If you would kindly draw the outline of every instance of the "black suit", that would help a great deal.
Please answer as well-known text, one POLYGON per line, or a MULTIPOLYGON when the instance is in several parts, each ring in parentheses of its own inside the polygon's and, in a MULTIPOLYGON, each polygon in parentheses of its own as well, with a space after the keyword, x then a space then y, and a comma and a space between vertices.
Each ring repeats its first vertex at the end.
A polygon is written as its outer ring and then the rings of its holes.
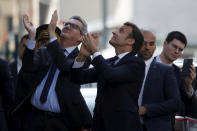
MULTIPOLYGON (((194 91, 194 95, 192 96, 193 97, 188 100, 190 101, 186 101, 185 104, 185 110, 184 115, 187 116, 194 118, 197 118, 197 89, 196 91, 197 87, 197 84, 196 77, 193 83, 194 91)), ((197 67, 195 67, 196 72, 197 74, 197 67)), ((187 96, 186 99, 188 99, 187 96)))
MULTIPOLYGON (((182 109, 181 107, 177 113, 178 114, 182 116, 185 116, 185 111, 187 110, 186 108, 194 104, 195 104, 195 98, 193 94, 192 97, 188 97, 187 91, 187 87, 184 81, 184 79, 181 73, 181 69, 177 66, 173 64, 172 66, 173 66, 176 78, 178 85, 179 91, 181 96, 182 104, 182 109)), ((172 116, 172 124, 174 127, 175 123, 175 116, 177 114, 175 114, 173 115, 172 116)))
POLYGON ((145 80, 142 103, 147 109, 147 113, 143 116, 143 122, 148 131, 168 131, 172 130, 171 117, 171 115, 179 110, 182 105, 181 104, 180 95, 178 89, 178 84, 177 84, 175 75, 173 71, 173 68, 171 67, 155 61, 155 59, 154 59, 151 64, 145 80))
POLYGON ((95 68, 84 71, 77 75, 80 77, 79 81, 83 83, 90 82, 98 82, 96 102, 94 113, 93 131, 140 131, 141 129, 138 113, 138 109, 137 102, 139 93, 143 79, 144 75, 144 64, 142 60, 132 55, 132 52, 123 57, 114 67, 109 66, 102 56, 97 56, 92 62, 95 68))
POLYGON ((12 76, 7 62, 1 59, 0 60, 0 84, 1 82, 0 91, 0 131, 7 131, 7 119, 6 121, 11 105, 12 107, 13 101, 13 80, 12 82, 13 77, 12 76))
MULTIPOLYGON (((69 131, 79 129, 83 127, 87 128, 91 126, 92 118, 84 99, 80 92, 80 85, 74 83, 70 81, 71 69, 74 59, 78 54, 78 49, 76 48, 75 50, 70 53, 66 59, 67 61, 65 65, 67 69, 63 71, 60 71, 57 81, 55 89, 59 104, 62 118, 59 120, 63 120, 64 124, 69 131)), ((48 53, 47 49, 45 48, 41 48, 37 54, 34 54, 34 51, 27 49, 25 50, 23 58, 23 64, 21 72, 23 72, 24 73, 20 74, 19 79, 21 79, 19 83, 17 94, 19 101, 20 102, 18 108, 17 106, 17 110, 23 110, 27 108, 26 103, 27 100, 29 104, 29 99, 37 86, 42 80, 48 71, 50 65, 51 65, 52 61, 51 57, 48 53), (28 88, 24 86, 24 85, 28 85, 28 88)), ((87 67, 88 63, 87 65, 83 67, 87 67)), ((58 44, 56 40, 55 43, 57 43, 58 44)), ((59 124, 61 123, 60 121, 59 124)))
MULTIPOLYGON (((86 69, 82 71, 77 69, 78 70, 73 70, 73 81, 83 84, 82 83, 98 82, 96 102, 94 112, 93 131, 141 131, 141 127, 138 114, 138 109, 137 102, 139 93, 144 76, 144 71, 145 65, 142 59, 135 57, 131 52, 125 56, 114 66, 111 65, 110 59, 106 62, 102 56, 97 56, 92 62, 94 68, 86 69)), ((54 43, 47 47, 50 53, 58 67, 62 70, 66 70, 65 61, 65 57, 59 49, 58 44, 54 43)))

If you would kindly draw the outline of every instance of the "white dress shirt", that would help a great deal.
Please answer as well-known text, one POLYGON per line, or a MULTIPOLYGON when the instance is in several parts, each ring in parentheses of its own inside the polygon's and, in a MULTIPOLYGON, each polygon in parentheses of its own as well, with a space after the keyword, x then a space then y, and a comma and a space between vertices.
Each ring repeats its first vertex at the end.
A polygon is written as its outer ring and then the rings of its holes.
MULTIPOLYGON (((59 70, 58 68, 55 73, 54 77, 49 90, 46 102, 42 104, 40 101, 40 97, 46 81, 49 73, 49 70, 48 72, 41 82, 37 87, 33 95, 32 94, 31 103, 32 105, 41 110, 55 112, 61 112, 59 104, 56 93, 55 89, 58 76, 60 71, 59 70)), ((28 48, 32 50, 34 50, 35 46, 35 41, 29 40, 28 40, 27 47, 28 48)), ((67 57, 76 47, 77 46, 73 46, 71 47, 66 48, 66 51, 64 52, 67 57)), ((54 39, 50 39, 50 43, 49 44, 53 41, 54 41, 58 38, 52 38, 54 39)))
POLYGON ((151 57, 150 59, 145 61, 145 66, 146 64, 145 70, 145 74, 144 78, 140 92, 138 99, 138 106, 140 107, 142 104, 143 93, 146 80, 146 77, 148 73, 150 66, 154 58, 155 57, 151 57))

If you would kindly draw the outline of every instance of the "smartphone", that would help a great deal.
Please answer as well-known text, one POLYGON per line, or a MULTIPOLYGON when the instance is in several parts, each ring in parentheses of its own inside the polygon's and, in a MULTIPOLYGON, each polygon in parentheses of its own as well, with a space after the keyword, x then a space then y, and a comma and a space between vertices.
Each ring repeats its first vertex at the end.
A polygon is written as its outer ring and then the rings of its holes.
POLYGON ((190 69, 193 62, 193 59, 184 59, 182 71, 182 75, 185 76, 189 76, 190 74, 190 69))

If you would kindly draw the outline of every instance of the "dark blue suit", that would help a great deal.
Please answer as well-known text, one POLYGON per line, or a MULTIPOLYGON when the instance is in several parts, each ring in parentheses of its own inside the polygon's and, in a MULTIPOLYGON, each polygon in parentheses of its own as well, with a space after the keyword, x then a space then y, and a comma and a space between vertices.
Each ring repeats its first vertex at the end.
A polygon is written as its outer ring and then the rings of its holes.
POLYGON ((136 57, 131 53, 129 53, 120 60, 115 66, 111 66, 111 59, 106 61, 102 56, 97 56, 92 62, 94 68, 82 71, 75 74, 74 80, 81 83, 98 82, 96 102, 94 113, 93 131, 141 131, 141 128, 138 113, 138 107, 137 103, 138 97, 144 76, 144 71, 145 65, 142 59, 136 57))
POLYGON ((8 113, 9 115, 11 107, 13 104, 13 77, 12 75, 9 67, 7 61, 6 61, 2 59, 0 59, 0 84, 1 82, 0 89, 0 131, 5 131, 9 130, 7 128, 8 113))
POLYGON ((143 116, 143 121, 148 131, 171 131, 172 129, 171 119, 171 115, 177 111, 181 106, 180 95, 178 89, 178 87, 175 75, 172 67, 159 63, 154 60, 153 60, 151 64, 145 81, 145 85, 143 94, 142 105, 144 105, 147 109, 147 114, 143 116))

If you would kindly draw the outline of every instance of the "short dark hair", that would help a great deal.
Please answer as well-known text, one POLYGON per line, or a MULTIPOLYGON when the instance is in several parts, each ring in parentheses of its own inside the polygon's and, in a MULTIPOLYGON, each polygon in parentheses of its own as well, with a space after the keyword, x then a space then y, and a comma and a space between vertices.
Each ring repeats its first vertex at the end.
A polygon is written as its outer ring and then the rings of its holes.
POLYGON ((175 39, 176 39, 182 42, 182 44, 183 42, 186 48, 187 42, 186 36, 182 33, 178 31, 173 31, 169 33, 168 34, 165 41, 168 43, 174 40, 175 39))
POLYGON ((124 25, 129 26, 132 28, 132 32, 126 37, 129 38, 133 38, 135 40, 135 44, 134 42, 132 53, 134 53, 134 55, 137 54, 137 53, 141 48, 143 44, 144 39, 143 35, 138 27, 134 24, 130 22, 125 22, 124 25))
MULTIPOLYGON (((44 25, 40 25, 37 29, 36 27, 36 37, 35 38, 37 42, 38 42, 42 40, 49 40, 50 39, 48 29, 49 24, 42 24, 44 25)), ((59 27, 56 26, 55 32, 56 36, 58 39, 59 41, 60 37, 61 31, 59 27)))
POLYGON ((26 34, 22 36, 19 44, 22 43, 23 40, 25 39, 29 39, 29 35, 27 34, 26 34))
POLYGON ((83 26, 81 30, 82 35, 83 34, 87 33, 87 25, 86 21, 79 16, 73 16, 69 19, 74 19, 80 21, 81 22, 83 26))

